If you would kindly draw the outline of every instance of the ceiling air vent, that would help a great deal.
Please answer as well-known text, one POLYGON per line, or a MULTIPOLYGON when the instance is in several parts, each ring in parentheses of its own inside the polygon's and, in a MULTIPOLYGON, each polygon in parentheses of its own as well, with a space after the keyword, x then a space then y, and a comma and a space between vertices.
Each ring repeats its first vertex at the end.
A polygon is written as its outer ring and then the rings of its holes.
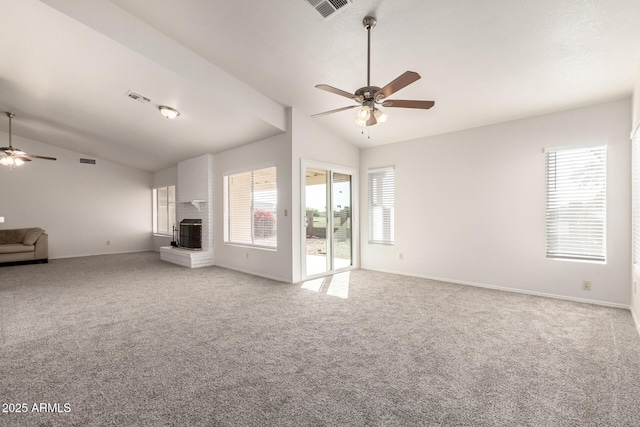
POLYGON ((138 93, 129 90, 126 94, 128 97, 144 104, 148 104, 151 100, 148 98, 138 93))
POLYGON ((96 160, 94 159, 80 158, 80 163, 83 164, 96 164, 96 160))
POLYGON ((336 13, 352 3, 352 0, 305 0, 310 4, 326 19, 336 14, 336 13))

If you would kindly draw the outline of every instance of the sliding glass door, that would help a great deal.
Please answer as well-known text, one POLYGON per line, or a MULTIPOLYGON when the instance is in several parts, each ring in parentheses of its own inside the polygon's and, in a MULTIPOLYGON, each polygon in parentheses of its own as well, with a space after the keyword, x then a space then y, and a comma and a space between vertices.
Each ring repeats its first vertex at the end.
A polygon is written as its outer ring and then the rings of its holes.
POLYGON ((332 212, 331 217, 333 220, 332 229, 332 241, 333 269, 337 270, 350 267, 352 264, 352 212, 352 178, 350 174, 332 172, 332 195, 331 199, 332 203, 332 212))
POLYGON ((305 213, 303 232, 305 237, 303 247, 304 277, 320 276, 349 268, 353 265, 353 173, 333 170, 327 167, 320 167, 304 166, 304 187, 305 213))

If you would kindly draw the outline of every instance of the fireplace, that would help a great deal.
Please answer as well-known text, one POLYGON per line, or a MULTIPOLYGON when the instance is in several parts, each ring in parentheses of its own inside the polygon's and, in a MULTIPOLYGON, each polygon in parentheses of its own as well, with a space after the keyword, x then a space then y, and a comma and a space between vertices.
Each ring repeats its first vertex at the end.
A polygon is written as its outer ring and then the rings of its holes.
POLYGON ((195 250, 201 250, 202 248, 201 240, 202 230, 202 219, 183 219, 180 223, 180 233, 179 246, 183 248, 195 250))

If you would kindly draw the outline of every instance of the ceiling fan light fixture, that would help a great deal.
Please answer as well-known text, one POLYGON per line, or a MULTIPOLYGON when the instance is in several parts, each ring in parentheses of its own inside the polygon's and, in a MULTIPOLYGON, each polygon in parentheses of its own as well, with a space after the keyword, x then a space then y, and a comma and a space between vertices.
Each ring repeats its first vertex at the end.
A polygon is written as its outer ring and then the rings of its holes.
POLYGON ((374 112, 374 117, 375 117, 377 122, 379 123, 383 123, 387 121, 388 117, 388 115, 382 111, 378 109, 377 108, 374 112))
POLYGON ((371 115, 371 108, 367 105, 363 105, 361 109, 358 112, 358 117, 357 115, 358 120, 361 120, 365 122, 369 120, 371 115))
POLYGON ((178 111, 170 107, 166 106, 160 106, 159 109, 160 113, 166 118, 169 119, 173 119, 179 116, 180 114, 178 111))
POLYGON ((9 166, 10 170, 18 166, 20 166, 24 164, 23 160, 19 158, 13 158, 15 157, 5 155, 1 160, 0 158, 0 164, 5 166, 9 166))

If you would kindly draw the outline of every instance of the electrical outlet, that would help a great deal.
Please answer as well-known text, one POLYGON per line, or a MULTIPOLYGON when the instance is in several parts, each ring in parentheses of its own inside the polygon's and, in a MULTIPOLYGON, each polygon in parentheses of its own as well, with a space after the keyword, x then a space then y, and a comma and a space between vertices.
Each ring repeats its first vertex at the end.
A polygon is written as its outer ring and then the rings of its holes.
POLYGON ((589 281, 583 281, 582 284, 582 289, 585 290, 591 290, 591 282, 589 281))
POLYGON ((247 261, 249 258, 249 254, 247 251, 246 256, 247 261))
POLYGON ((111 242, 108 240, 106 241, 106 245, 110 245, 111 242))
POLYGON ((399 259, 402 260, 404 259, 404 255, 403 253, 399 253, 399 259))

